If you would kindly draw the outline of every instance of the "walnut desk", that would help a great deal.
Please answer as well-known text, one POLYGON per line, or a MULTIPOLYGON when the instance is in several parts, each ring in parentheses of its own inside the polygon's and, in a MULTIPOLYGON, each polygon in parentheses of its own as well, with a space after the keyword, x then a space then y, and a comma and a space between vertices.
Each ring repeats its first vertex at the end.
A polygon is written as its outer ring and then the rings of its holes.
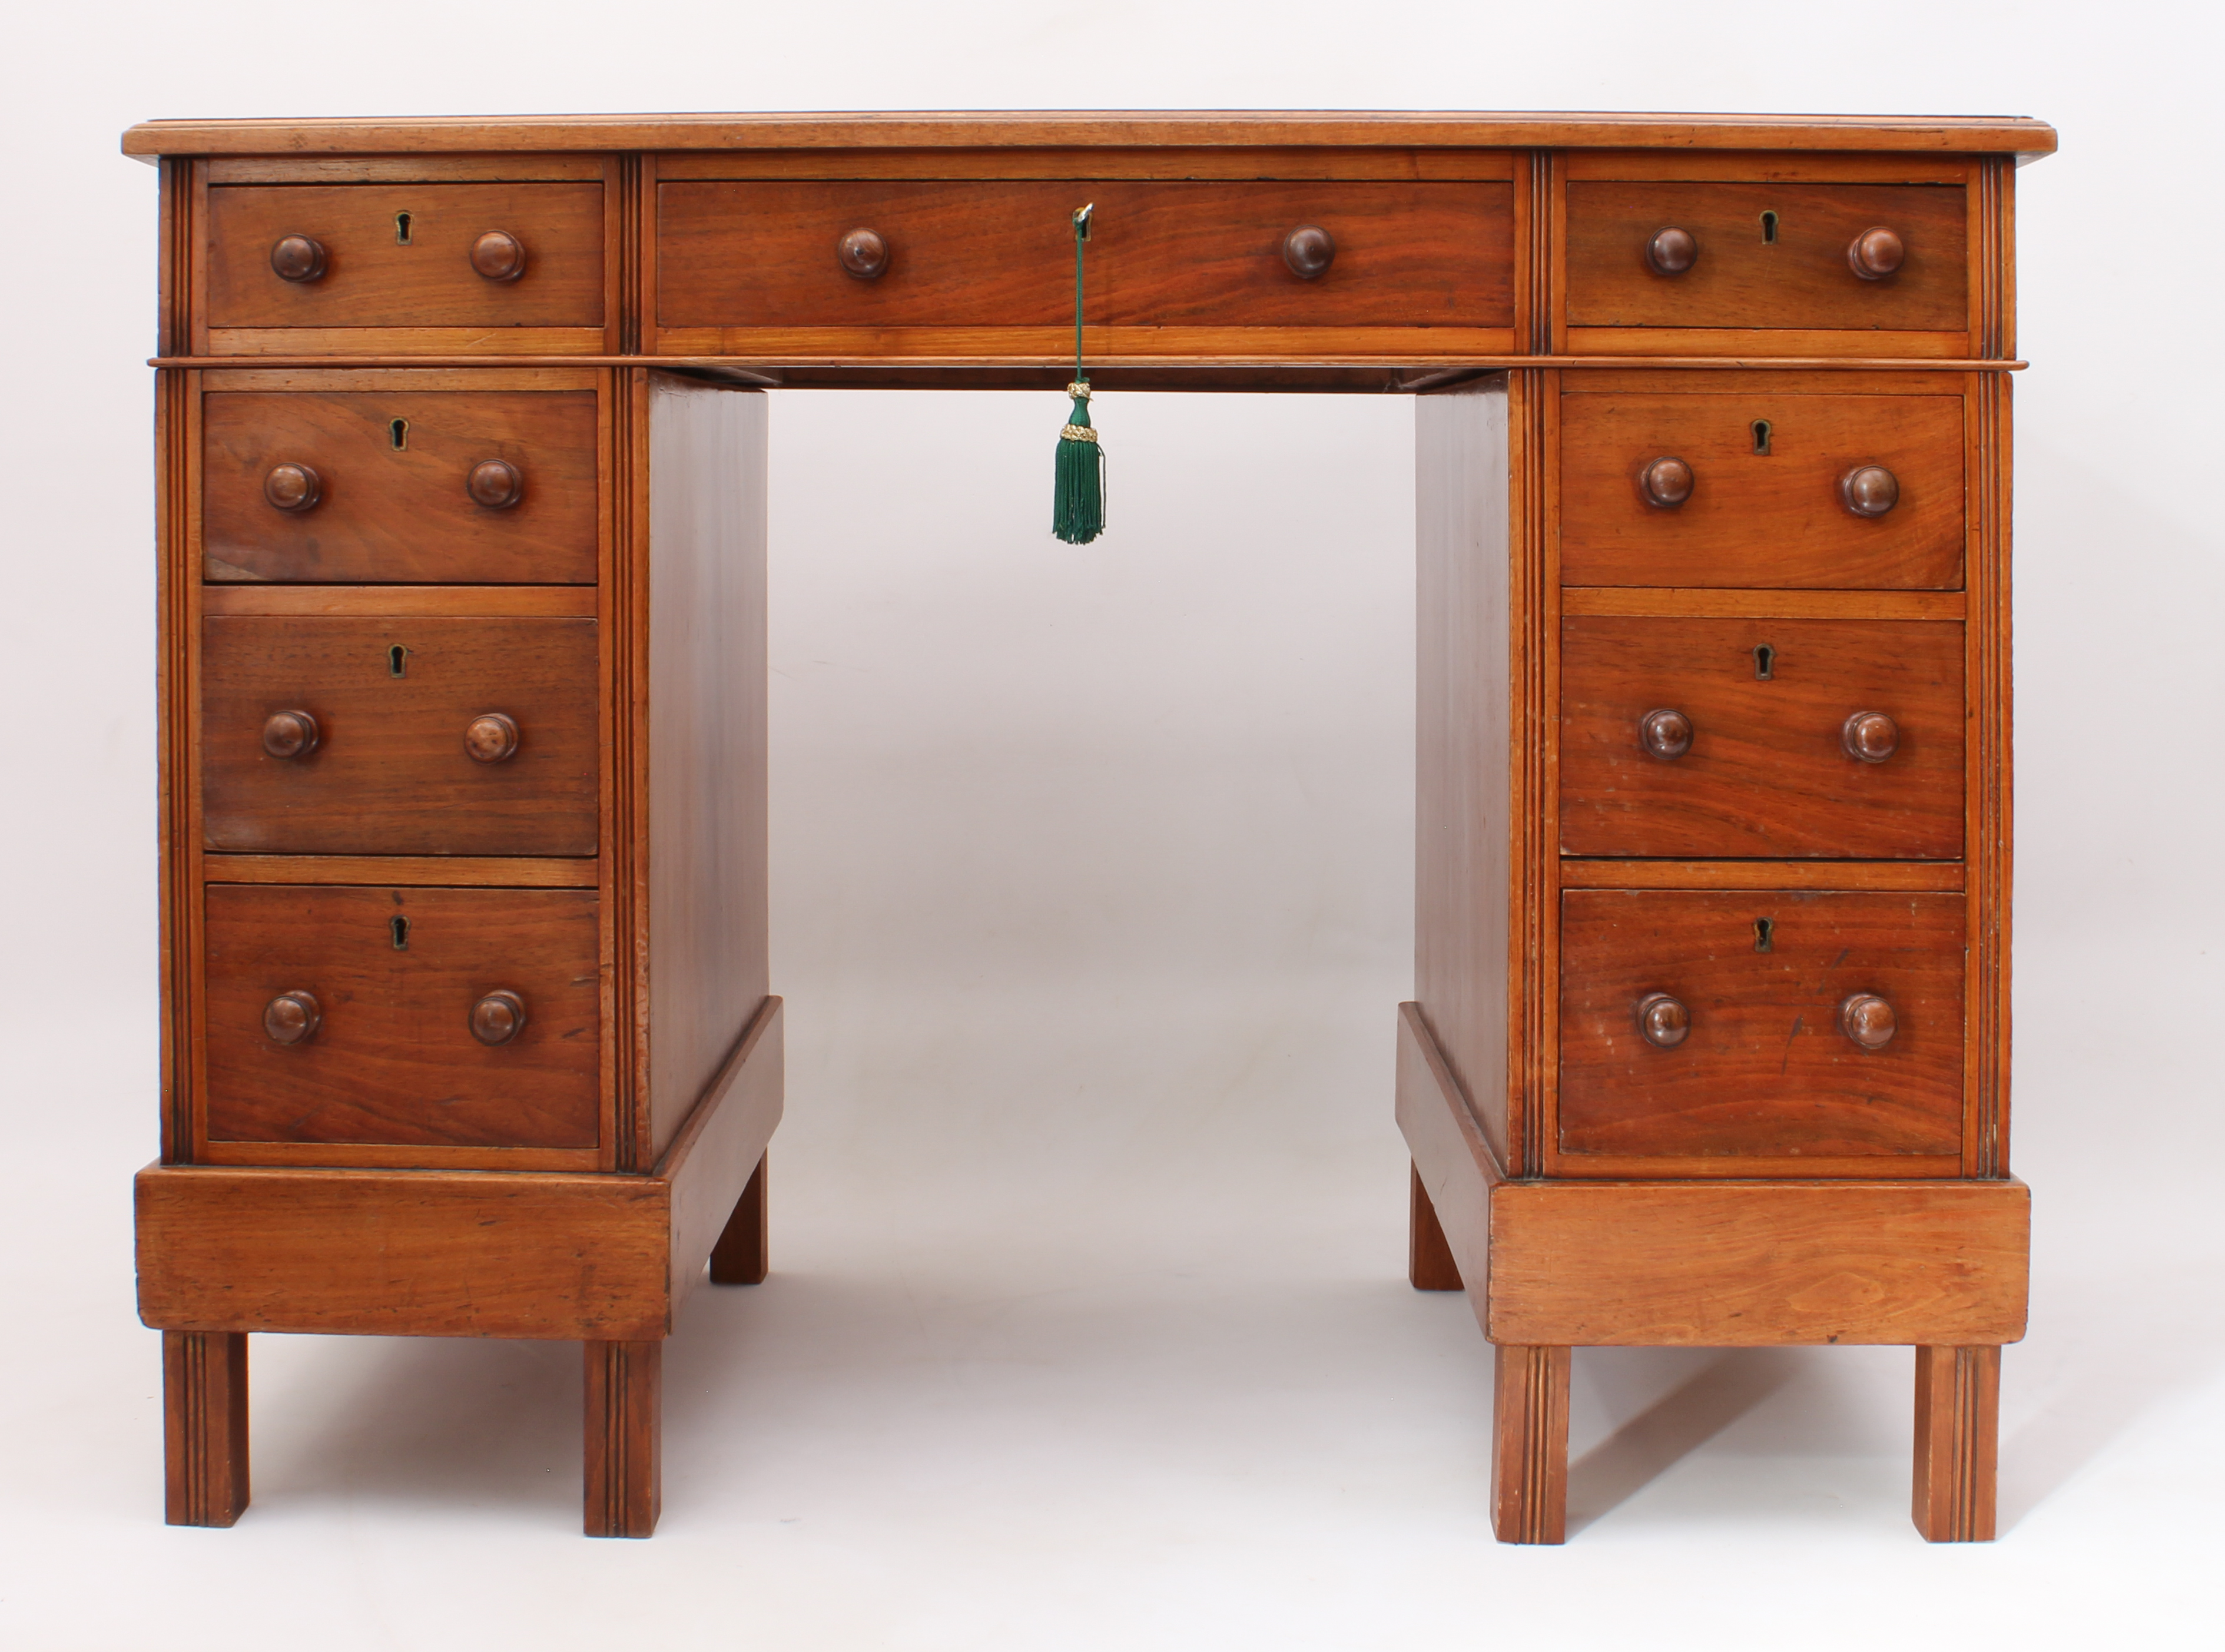
POLYGON ((2028 1196, 2008 1174, 2009 528, 2013 165, 2053 149, 2048 127, 2017 118, 1194 115, 704 117, 154 123, 125 138, 162 176, 158 405, 164 1039, 162 1159, 137 1180, 140 1312, 163 1336, 168 1518, 225 1525, 247 1503, 246 1333, 345 1332, 578 1339, 586 1345, 586 1529, 640 1536, 656 1521, 660 1347, 691 1286, 764 1276, 764 1152, 782 1109, 781 1019, 765 953, 764 386, 1060 386, 1070 367, 1072 210, 1095 202, 1087 350, 1099 386, 1417 393, 1420 623, 1417 1000, 1398 1010, 1396 1113, 1412 1155, 1412 1282, 1466 1291, 1498 1360, 1492 1511, 1503 1540, 1561 1539, 1573 1345, 1886 1343, 1916 1348, 1914 1516, 1933 1540, 1992 1535, 1999 1350, 2024 1329, 2028 1196))

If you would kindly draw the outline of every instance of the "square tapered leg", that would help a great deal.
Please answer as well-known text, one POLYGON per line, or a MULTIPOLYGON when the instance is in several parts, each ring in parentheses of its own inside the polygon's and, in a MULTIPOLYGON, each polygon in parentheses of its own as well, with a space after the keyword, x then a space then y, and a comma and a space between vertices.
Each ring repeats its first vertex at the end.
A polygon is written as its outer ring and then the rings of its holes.
POLYGON ((710 1257, 709 1276, 713 1284, 754 1285, 764 1282, 769 1270, 769 1229, 767 1196, 768 1153, 758 1161, 710 1257))
POLYGON ((653 1534, 661 1510, 661 1341, 591 1341, 585 1343, 584 1531, 590 1536, 646 1538, 653 1534))
POLYGON ((1495 1534, 1503 1543, 1557 1544, 1565 1540, 1568 1466, 1569 1402, 1573 1351, 1569 1347, 1494 1345, 1496 1375, 1493 1447, 1493 1522, 1495 1534))
POLYGON ((1409 1274, 1411 1286, 1417 1290, 1451 1291, 1463 1289, 1463 1282, 1417 1166, 1410 1167, 1409 1274))
POLYGON ((1995 1536, 1999 1390, 2001 1349, 1998 1346, 1917 1347, 1913 1518, 1920 1533, 1930 1541, 1988 1541, 1995 1536))
POLYGON ((166 1516, 169 1524, 227 1527, 234 1523, 249 1503, 248 1391, 248 1339, 244 1332, 162 1332, 166 1516))

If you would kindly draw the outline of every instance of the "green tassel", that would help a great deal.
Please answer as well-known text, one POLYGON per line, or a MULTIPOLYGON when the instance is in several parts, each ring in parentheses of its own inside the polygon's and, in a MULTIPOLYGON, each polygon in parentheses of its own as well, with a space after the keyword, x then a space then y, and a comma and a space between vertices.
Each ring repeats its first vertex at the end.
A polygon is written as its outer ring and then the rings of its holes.
POLYGON ((1099 536, 1104 529, 1104 455, 1091 422, 1087 404, 1091 390, 1086 380, 1079 380, 1067 388, 1074 401, 1070 419, 1061 433, 1057 451, 1052 531, 1055 537, 1069 544, 1086 545, 1099 536))
POLYGON ((1087 408, 1092 389, 1082 367, 1083 250, 1088 237, 1093 203, 1074 212, 1076 283, 1074 381, 1066 388, 1074 402, 1068 421, 1061 433, 1056 458, 1052 532, 1057 539, 1074 546, 1089 544, 1102 533, 1105 522, 1104 454, 1087 408))

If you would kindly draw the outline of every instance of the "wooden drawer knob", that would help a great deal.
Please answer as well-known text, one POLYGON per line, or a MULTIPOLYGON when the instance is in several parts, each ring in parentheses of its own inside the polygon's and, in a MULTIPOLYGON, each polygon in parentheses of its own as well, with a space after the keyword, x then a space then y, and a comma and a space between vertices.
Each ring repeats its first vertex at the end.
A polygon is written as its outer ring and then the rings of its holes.
POLYGON ((491 510, 512 508, 523 498, 523 478, 519 468, 501 459, 489 459, 474 465, 466 479, 466 491, 474 503, 491 510))
POLYGON ((1860 712, 1848 717, 1842 726, 1842 745, 1848 756, 1866 763, 1882 764, 1894 754, 1898 744, 1898 727, 1892 718, 1880 712, 1860 712))
POLYGON ((843 234, 837 244, 838 260, 846 272, 855 279, 871 281, 878 279, 889 267, 890 251, 884 237, 872 228, 858 227, 843 234))
POLYGON ((1898 481, 1893 473, 1884 466, 1873 464, 1857 466, 1847 472, 1839 478, 1838 488, 1841 502, 1848 511, 1861 517, 1874 518, 1885 516, 1897 505, 1899 498, 1898 481))
POLYGON ((318 746, 321 734, 316 718, 306 710, 283 710, 269 715, 262 730, 262 746, 270 756, 282 760, 298 759, 310 755, 318 746))
POLYGON ((476 273, 491 282, 504 283, 517 281, 526 270, 526 252, 520 239, 503 231, 488 231, 476 238, 470 250, 470 261, 476 273))
POLYGON ((470 1024, 472 1035, 485 1046, 500 1046, 514 1040, 525 1026, 527 1018, 525 1004, 519 994, 504 989, 487 993, 471 1008, 470 1024))
POLYGON ((1642 492, 1648 504, 1659 509, 1672 509, 1681 505, 1691 497, 1696 478, 1689 464, 1679 458, 1666 456, 1652 459, 1641 471, 1639 479, 1642 492))
POLYGON ((309 1041, 318 1030, 321 1022, 320 1006, 316 997, 307 991, 292 991, 279 994, 267 1003, 263 1016, 263 1028, 269 1038, 281 1046, 295 1046, 309 1041))
POLYGON ((481 714, 467 725, 464 737, 466 753, 476 762, 491 765, 511 758, 519 746, 520 731, 517 723, 507 714, 498 712, 481 714))
POLYGON ((1867 1051, 1880 1050, 1892 1041, 1897 1029, 1894 1010, 1886 999, 1875 994, 1862 993, 1850 996, 1841 1004, 1839 1019, 1841 1029, 1854 1043, 1867 1051))
POLYGON ((1302 225, 1290 230, 1284 239, 1282 252, 1285 265, 1301 280, 1314 281, 1328 272, 1335 255, 1335 244, 1328 231, 1318 225, 1302 225))
POLYGON ((1669 707, 1649 712, 1639 723, 1642 746, 1654 757, 1666 762, 1683 756, 1690 748, 1694 731, 1690 718, 1680 711, 1669 707))
POLYGON ((1658 992, 1646 995, 1637 1004, 1637 1016, 1641 1034, 1650 1044, 1663 1049, 1675 1048, 1687 1040, 1691 1027, 1689 1010, 1683 1003, 1668 993, 1658 992))
POLYGON ((321 244, 311 237, 296 233, 284 236, 273 244, 269 256, 270 268, 282 280, 295 283, 313 282, 321 278, 326 269, 326 254, 321 244))
POLYGON ((314 468, 305 464, 288 462, 275 465, 265 476, 263 492, 267 503, 276 510, 298 513, 313 510, 321 500, 321 478, 314 468))
POLYGON ((1887 278, 1901 269, 1906 254, 1902 238, 1892 229, 1880 226, 1865 230, 1849 244, 1847 256, 1850 269, 1862 279, 1874 281, 1887 278))
POLYGON ((1658 230, 1647 243, 1645 252, 1647 263, 1655 272, 1665 275, 1679 275, 1689 270, 1696 263, 1698 250, 1696 240, 1690 232, 1680 227, 1670 226, 1658 230))

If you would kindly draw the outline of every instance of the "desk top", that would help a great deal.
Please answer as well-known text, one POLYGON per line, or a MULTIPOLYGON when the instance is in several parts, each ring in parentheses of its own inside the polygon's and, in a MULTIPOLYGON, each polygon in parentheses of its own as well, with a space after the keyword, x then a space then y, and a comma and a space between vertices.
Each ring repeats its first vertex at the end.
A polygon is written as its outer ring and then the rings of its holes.
POLYGON ((1097 149, 1233 147, 1672 149, 2009 154, 2027 161, 2054 151, 2057 134, 2044 122, 2014 117, 1322 111, 932 111, 926 112, 604 115, 152 121, 129 129, 122 144, 127 155, 311 155, 551 151, 1015 148, 1097 149))

